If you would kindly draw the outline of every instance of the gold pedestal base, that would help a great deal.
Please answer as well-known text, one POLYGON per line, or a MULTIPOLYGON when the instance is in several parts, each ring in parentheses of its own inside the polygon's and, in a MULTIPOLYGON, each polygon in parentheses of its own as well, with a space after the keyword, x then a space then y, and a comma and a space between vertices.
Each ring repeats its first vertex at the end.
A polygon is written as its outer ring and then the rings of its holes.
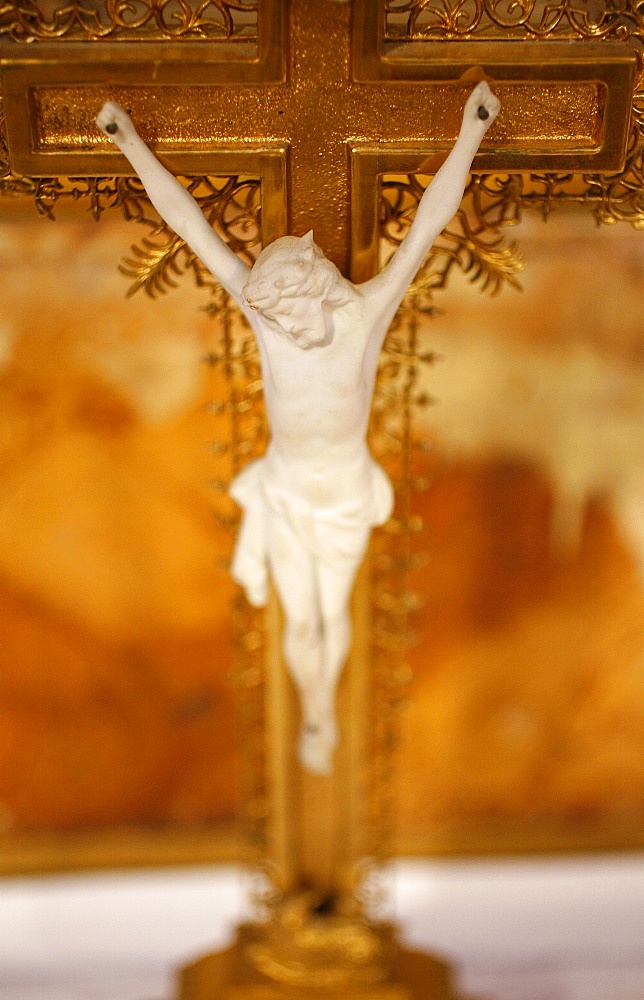
MULTIPOLYGON (((181 971, 179 1000, 458 1000, 452 988, 450 969, 445 963, 433 957, 396 948, 389 974, 380 982, 334 982, 324 986, 312 985, 306 967, 300 968, 300 982, 276 982, 258 970, 249 959, 247 952, 261 941, 261 927, 245 926, 240 929, 237 942, 227 951, 206 956, 181 971)), ((383 938, 391 937, 390 928, 382 928, 383 938)))

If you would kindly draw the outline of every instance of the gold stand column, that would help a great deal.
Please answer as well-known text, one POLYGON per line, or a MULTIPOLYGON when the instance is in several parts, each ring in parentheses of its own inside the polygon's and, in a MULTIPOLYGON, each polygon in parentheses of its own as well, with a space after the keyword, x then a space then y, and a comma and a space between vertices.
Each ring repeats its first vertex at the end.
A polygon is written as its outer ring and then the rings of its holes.
POLYGON ((355 640, 340 686, 338 712, 341 735, 333 775, 322 777, 306 773, 298 763, 296 753, 300 719, 294 689, 280 656, 281 613, 274 596, 267 611, 265 726, 267 787, 266 870, 270 872, 275 899, 264 922, 240 927, 234 946, 224 953, 208 955, 181 971, 179 1000, 352 1000, 446 1000, 454 995, 447 965, 429 956, 405 951, 397 945, 394 927, 370 921, 363 913, 358 898, 364 859, 368 849, 367 787, 370 738, 369 656, 369 587, 365 569, 358 579, 353 605, 355 640))

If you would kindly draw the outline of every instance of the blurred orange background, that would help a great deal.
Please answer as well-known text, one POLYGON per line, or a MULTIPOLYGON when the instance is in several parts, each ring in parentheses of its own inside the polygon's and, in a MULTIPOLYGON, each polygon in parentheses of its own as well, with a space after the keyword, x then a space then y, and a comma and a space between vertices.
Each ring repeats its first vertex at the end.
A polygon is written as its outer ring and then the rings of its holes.
MULTIPOLYGON (((596 229, 588 213, 562 209, 547 225, 530 217, 515 232, 528 260, 523 290, 488 299, 459 276, 435 301, 444 314, 429 321, 423 338, 442 358, 427 374, 427 388, 441 403, 418 417, 416 432, 434 444, 425 466, 430 486, 414 500, 426 526, 419 543, 429 559, 412 584, 421 597, 398 763, 398 846, 402 851, 517 850, 558 847, 633 846, 643 817, 642 708, 644 536, 643 340, 641 299, 644 252, 641 235, 626 226, 596 229)), ((60 206, 56 223, 37 217, 33 204, 4 200, 0 226, 0 622, 0 845, 38 834, 60 837, 109 830, 218 832, 229 827, 236 811, 236 726, 232 682, 231 586, 225 568, 232 540, 217 524, 209 481, 218 471, 207 445, 213 429, 204 405, 213 393, 212 375, 201 361, 213 334, 204 294, 187 277, 173 293, 151 301, 142 292, 126 300, 127 281, 116 267, 141 232, 109 213, 97 225, 82 206, 60 206)))

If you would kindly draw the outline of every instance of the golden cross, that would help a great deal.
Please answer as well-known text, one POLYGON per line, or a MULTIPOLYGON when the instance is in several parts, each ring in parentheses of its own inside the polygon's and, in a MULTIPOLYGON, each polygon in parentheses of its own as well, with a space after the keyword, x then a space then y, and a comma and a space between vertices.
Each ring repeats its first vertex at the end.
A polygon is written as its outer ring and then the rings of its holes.
POLYGON ((353 3, 266 0, 258 8, 258 50, 249 54, 247 45, 205 41, 141 41, 43 42, 28 46, 3 41, 0 51, 9 150, 13 169, 29 176, 92 175, 130 173, 127 163, 112 153, 93 123, 96 111, 108 97, 132 109, 137 128, 176 172, 190 173, 207 163, 207 171, 263 173, 263 240, 270 240, 287 230, 298 236, 313 228, 317 242, 344 273, 362 281, 375 266, 377 174, 389 169, 431 172, 457 136, 467 85, 462 79, 475 65, 492 80, 505 110, 487 136, 475 168, 511 172, 522 170, 619 170, 623 166, 635 57, 629 47, 550 42, 536 50, 530 43, 512 41, 394 45, 382 33, 386 4, 381 0, 357 0, 353 3))

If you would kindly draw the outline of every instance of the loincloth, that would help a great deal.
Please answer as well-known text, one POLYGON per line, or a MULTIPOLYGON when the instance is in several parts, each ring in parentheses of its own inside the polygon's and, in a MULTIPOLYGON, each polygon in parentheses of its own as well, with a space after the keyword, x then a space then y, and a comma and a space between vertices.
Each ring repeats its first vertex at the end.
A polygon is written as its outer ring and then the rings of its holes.
POLYGON ((266 459, 262 458, 249 464, 231 484, 228 494, 242 507, 244 512, 231 566, 232 577, 244 587, 251 603, 260 606, 266 603, 268 590, 269 538, 272 518, 278 518, 287 525, 294 537, 315 561, 339 571, 353 571, 364 553, 372 528, 387 522, 393 507, 393 490, 389 479, 383 469, 372 459, 370 486, 360 496, 329 508, 319 508, 284 489, 272 484, 266 474, 266 459))

